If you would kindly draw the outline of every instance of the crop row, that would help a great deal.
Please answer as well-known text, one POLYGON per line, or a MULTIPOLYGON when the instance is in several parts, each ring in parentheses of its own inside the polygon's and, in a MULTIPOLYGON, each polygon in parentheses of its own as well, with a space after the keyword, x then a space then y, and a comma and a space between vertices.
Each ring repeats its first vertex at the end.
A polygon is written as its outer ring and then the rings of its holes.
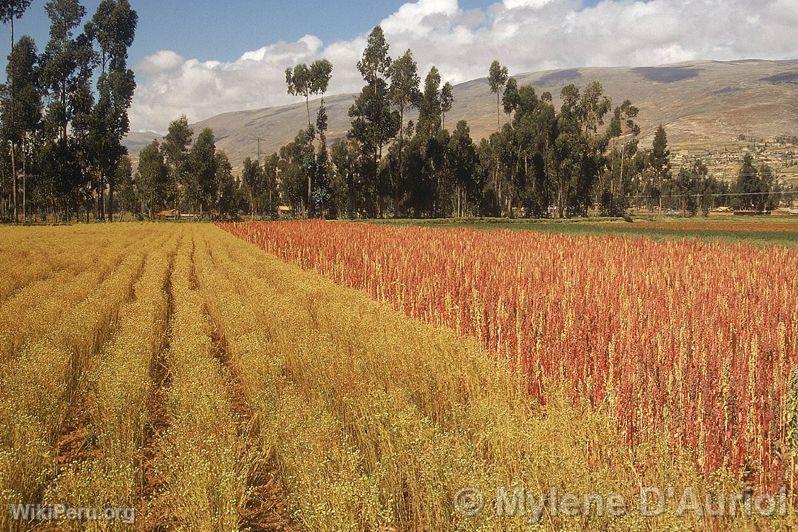
MULTIPOLYGON (((46 486, 52 482, 57 471, 56 453, 58 439, 90 361, 113 334, 120 307, 132 297, 134 286, 141 275, 151 246, 159 247, 165 236, 152 234, 142 240, 144 245, 135 250, 122 255, 118 262, 91 291, 60 319, 49 325, 44 334, 30 337, 16 357, 6 363, 0 372, 0 417, 4 422, 0 431, 0 490, 5 508, 10 503, 23 501, 32 503, 41 500, 46 486)), ((3 513, 0 520, 8 519, 8 513, 3 513)), ((127 244, 136 237, 131 234, 127 244)))
MULTIPOLYGON (((453 496, 464 486, 477 487, 489 494, 499 486, 525 485, 544 492, 553 486, 565 487, 572 493, 623 493, 632 502, 638 483, 701 485, 703 481, 674 463, 666 446, 651 441, 646 449, 629 454, 607 411, 575 409, 560 391, 551 390, 545 410, 528 400, 523 380, 504 362, 490 358, 474 341, 465 340, 450 330, 432 327, 393 311, 361 294, 265 256, 243 242, 220 240, 213 247, 212 257, 198 259, 198 276, 211 302, 211 312, 222 326, 231 353, 260 422, 264 445, 273 456, 297 519, 308 529, 372 529, 390 525, 402 529, 496 529, 509 525, 488 511, 471 520, 453 512, 453 496), (639 472, 635 465, 645 460, 653 467, 639 472)), ((631 513, 611 523, 606 516, 586 517, 581 526, 642 526, 631 513)), ((549 526, 568 526, 567 518, 546 515, 549 526)), ((669 526, 672 514, 649 521, 650 526, 669 526)))
POLYGON ((544 403, 550 389, 567 385, 573 404, 612 411, 627 444, 632 446, 664 436, 676 455, 689 457, 708 478, 717 471, 729 471, 746 484, 773 491, 795 481, 791 458, 797 451, 787 434, 798 430, 798 417, 789 411, 790 375, 798 360, 798 252, 788 249, 687 241, 662 242, 618 237, 574 237, 527 232, 395 228, 316 221, 307 223, 229 224, 222 227, 282 258, 321 273, 341 284, 360 289, 410 316, 478 338, 489 350, 523 368, 529 393, 544 403))

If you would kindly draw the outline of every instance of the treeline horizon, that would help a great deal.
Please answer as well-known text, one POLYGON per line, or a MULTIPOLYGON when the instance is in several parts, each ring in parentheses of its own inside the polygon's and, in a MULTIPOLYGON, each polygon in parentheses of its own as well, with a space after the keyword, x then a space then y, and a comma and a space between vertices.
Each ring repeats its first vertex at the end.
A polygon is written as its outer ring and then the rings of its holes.
MULTIPOLYGON (((228 156, 216 148, 212 130, 204 129, 195 136, 184 115, 170 124, 167 135, 141 150, 136 172, 121 141, 129 129, 127 113, 135 86, 133 72, 126 69, 127 50, 133 39, 137 17, 126 0, 103 0, 92 19, 77 36, 75 32, 84 11, 77 0, 51 0, 45 7, 51 19, 51 41, 41 56, 27 36, 12 46, 7 69, 9 83, 2 86, 1 141, 12 148, 0 155, 2 206, 0 216, 6 220, 33 219, 113 219, 114 212, 129 212, 142 219, 172 209, 210 218, 275 217, 279 206, 289 206, 294 216, 341 218, 501 216, 506 217, 573 217, 595 212, 605 216, 625 216, 632 203, 693 214, 731 203, 728 198, 714 199, 719 194, 754 193, 733 198, 732 207, 763 212, 779 203, 780 186, 771 169, 746 157, 736 184, 715 179, 701 160, 673 172, 665 129, 658 127, 651 147, 641 148, 637 109, 629 99, 614 107, 599 82, 562 87, 560 108, 555 108, 551 94, 520 85, 497 60, 488 69, 490 90, 496 97, 496 132, 476 143, 465 120, 447 125, 446 116, 454 102, 453 88, 433 65, 422 82, 411 49, 394 59, 380 25, 373 29, 357 67, 365 83, 349 111, 351 126, 345 137, 329 143, 327 112, 324 99, 334 67, 326 58, 286 70, 286 92, 304 97, 308 124, 299 124, 296 138, 260 162, 245 158, 240 176, 234 176, 228 156), (48 70, 60 51, 72 59, 63 79, 53 79, 48 70), (93 71, 102 66, 95 91, 89 86, 93 71), (311 113, 310 96, 320 96, 315 116, 311 113), (410 108, 419 111, 415 121, 405 119, 410 108)), ((12 24, 21 2, 1 0, 3 20, 12 24)))

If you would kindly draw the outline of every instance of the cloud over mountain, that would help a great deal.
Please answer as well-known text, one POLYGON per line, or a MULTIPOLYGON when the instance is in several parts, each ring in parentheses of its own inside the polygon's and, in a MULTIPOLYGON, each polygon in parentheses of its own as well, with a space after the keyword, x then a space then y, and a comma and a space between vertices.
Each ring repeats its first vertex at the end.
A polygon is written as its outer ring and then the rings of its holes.
MULTIPOLYGON (((420 0, 405 4, 379 23, 383 26, 394 57, 410 47, 423 73, 434 63, 447 81, 460 82, 484 76, 491 61, 497 57, 515 73, 557 68, 588 66, 644 66, 700 59, 736 59, 753 57, 775 59, 798 58, 798 41, 794 38, 798 20, 798 3, 794 0, 652 0, 648 1, 604 0, 591 7, 578 0, 505 0, 483 9, 462 9, 456 0, 420 0)), ((355 66, 363 50, 369 28, 364 28, 361 35, 327 44, 310 34, 294 42, 277 42, 242 54, 240 58, 231 62, 190 60, 168 50, 155 53, 136 65, 139 85, 131 112, 132 128, 164 131, 169 121, 184 112, 192 122, 224 112, 286 104, 298 100, 285 92, 284 69, 325 56, 335 64, 330 93, 357 92, 363 83, 355 66)))

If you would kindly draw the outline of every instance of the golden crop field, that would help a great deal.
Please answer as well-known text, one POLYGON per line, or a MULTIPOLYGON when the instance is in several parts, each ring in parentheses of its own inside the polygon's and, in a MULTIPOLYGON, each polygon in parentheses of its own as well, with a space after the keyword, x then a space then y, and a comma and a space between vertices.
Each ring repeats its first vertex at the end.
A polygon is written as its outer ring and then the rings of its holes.
MULTIPOLYGON (((227 227, 243 238, 210 224, 123 224, 0 229, 0 505, 0 530, 525 530, 535 526, 563 530, 655 530, 788 529, 797 526, 792 482, 770 493, 772 482, 752 483, 744 468, 698 467, 689 445, 678 446, 656 429, 679 423, 659 423, 659 402, 639 400, 661 382, 679 388, 662 403, 702 428, 707 418, 694 415, 722 393, 698 376, 714 358, 688 363, 687 345, 705 345, 689 334, 715 326, 701 318, 732 315, 735 290, 753 288, 740 263, 727 307, 713 313, 706 292, 723 288, 723 278, 686 292, 703 310, 683 316, 673 298, 692 277, 687 264, 714 264, 721 276, 725 262, 707 262, 711 253, 725 257, 743 246, 687 243, 649 244, 625 240, 553 235, 526 237, 525 244, 593 260, 572 261, 547 280, 567 287, 570 299, 558 301, 554 290, 527 293, 523 301, 540 300, 530 323, 550 323, 551 339, 542 336, 516 353, 505 340, 521 343, 520 330, 500 332, 514 298, 495 292, 496 313, 484 306, 484 329, 475 329, 450 291, 437 320, 432 318, 436 274, 464 275, 473 237, 469 231, 432 238, 436 229, 416 229, 405 235, 416 243, 457 246, 459 261, 447 262, 436 256, 369 255, 367 251, 390 249, 393 228, 362 233, 330 232, 324 245, 324 224, 227 227), (682 346, 666 380, 647 379, 637 392, 630 376, 651 376, 628 361, 636 352, 634 330, 627 328, 619 351, 608 342, 615 379, 592 380, 600 359, 591 357, 603 329, 580 325, 578 316, 566 317, 567 330, 554 329, 556 308, 589 311, 592 300, 576 305, 578 296, 615 278, 634 281, 639 273, 662 296, 653 307, 638 301, 608 307, 663 335, 659 344, 682 346), (609 268, 594 279, 585 273, 608 248, 675 270, 670 278, 640 264, 609 268), (618 417, 620 408, 632 409, 641 429, 631 439, 618 417), (564 348, 580 379, 573 378, 551 349, 564 348), (706 395, 682 393, 681 383, 703 382, 706 395), (566 340, 570 330, 585 350, 566 340), (246 237, 280 256, 273 255, 242 239, 246 237), (658 328, 666 317, 676 326, 658 328), (488 342, 477 331, 492 331, 488 342)), ((779 248, 774 265, 760 249, 755 256, 764 271, 782 281, 780 299, 768 308, 790 322, 774 332, 756 329, 762 324, 746 313, 745 335, 759 338, 760 351, 712 355, 725 364, 706 375, 738 375, 738 360, 760 356, 769 375, 749 374, 731 389, 756 389, 778 380, 779 398, 764 392, 725 402, 769 414, 768 400, 777 402, 787 426, 729 418, 720 426, 764 440, 771 424, 788 433, 773 436, 789 441, 796 403, 784 378, 795 361, 795 292, 795 281, 781 278, 782 268, 796 263, 796 252, 779 248)), ((779 474, 794 473, 794 458, 786 446, 766 456, 777 461, 779 474)), ((467 295, 473 303, 480 289, 499 289, 498 270, 474 283, 467 295)), ((515 244, 508 233, 492 249, 486 232, 485 252, 509 253, 515 244)), ((761 449, 763 445, 732 433, 735 449, 761 449)), ((744 295, 757 310, 767 305, 749 290, 744 295)), ((540 275, 554 258, 539 256, 540 275)), ((509 273, 520 277, 525 270, 519 261, 509 273)))

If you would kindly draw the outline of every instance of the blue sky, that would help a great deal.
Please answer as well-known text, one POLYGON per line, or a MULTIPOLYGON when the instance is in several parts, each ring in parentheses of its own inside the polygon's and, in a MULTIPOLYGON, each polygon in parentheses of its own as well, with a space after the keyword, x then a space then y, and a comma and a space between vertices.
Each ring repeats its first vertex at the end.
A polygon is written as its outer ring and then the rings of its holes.
MULTIPOLYGON (((306 34, 316 35, 325 42, 348 38, 364 31, 399 8, 405 2, 393 0, 351 0, 339 1, 309 0, 130 0, 140 17, 137 37, 130 54, 132 64, 159 50, 172 50, 185 57, 230 61, 239 57, 242 53, 276 41, 294 41, 306 34)), ((48 39, 49 22, 44 9, 47 0, 34 0, 26 16, 14 26, 17 37, 24 34, 33 36, 39 48, 43 49, 48 39)), ((7 27, 3 27, 0 42, 0 55, 7 57, 9 47, 7 27)), ((487 0, 461 0, 460 5, 465 8, 485 7, 491 3, 487 0)), ((90 17, 100 0, 82 0, 90 17)))
MULTIPOLYGON (((404 2, 395 0, 346 0, 342 1, 304 0, 130 0, 140 17, 137 36, 130 53, 132 65, 158 50, 172 50, 183 56, 207 60, 232 61, 248 50, 253 50, 275 41, 294 41, 306 34, 313 34, 325 42, 349 38, 368 29, 385 17, 397 10, 404 2)), ((34 0, 27 14, 14 26, 17 36, 25 34, 32 35, 41 50, 47 43, 49 23, 44 8, 47 0, 34 0)), ((484 8, 495 2, 488 0, 460 0, 459 4, 462 9, 484 8)), ((5 38, 0 39, 0 55, 5 58, 9 52, 8 29, 4 25, 2 31, 5 38)), ((82 0, 90 18, 100 0, 82 0)), ((599 0, 587 0, 584 5, 593 5, 599 0)))

